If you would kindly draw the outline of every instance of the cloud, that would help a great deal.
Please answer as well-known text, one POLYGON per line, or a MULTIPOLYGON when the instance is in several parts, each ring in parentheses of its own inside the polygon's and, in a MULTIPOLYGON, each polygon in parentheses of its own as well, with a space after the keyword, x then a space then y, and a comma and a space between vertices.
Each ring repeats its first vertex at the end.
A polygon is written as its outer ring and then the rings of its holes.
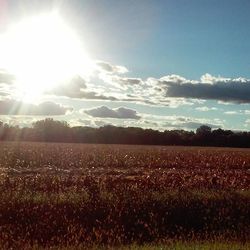
POLYGON ((216 100, 226 102, 246 103, 250 103, 250 79, 241 78, 231 79, 233 78, 214 77, 208 74, 201 77, 201 81, 196 81, 188 80, 182 77, 174 75, 161 78, 158 83, 161 89, 165 93, 165 97, 184 98, 188 98, 210 100, 216 100))
POLYGON ((174 75, 168 75, 161 78, 160 80, 165 82, 166 83, 174 83, 178 84, 187 83, 192 83, 192 81, 188 80, 185 78, 181 76, 173 74, 174 75))
POLYGON ((196 110, 204 112, 210 111, 214 111, 219 109, 215 107, 208 108, 210 107, 208 107, 204 106, 202 107, 197 107, 196 110))
POLYGON ((217 118, 211 119, 202 118, 198 118, 186 116, 174 116, 176 115, 168 116, 153 115, 147 114, 142 114, 142 119, 147 119, 145 120, 150 121, 158 124, 158 128, 161 130, 169 129, 171 130, 176 129, 195 130, 202 125, 206 125, 209 126, 214 129, 224 127, 224 122, 226 121, 217 118))
POLYGON ((87 110, 84 111, 84 112, 89 115, 93 117, 109 118, 124 119, 136 119, 136 120, 140 119, 140 117, 135 110, 130 109, 122 107, 120 107, 116 109, 112 109, 105 106, 102 106, 87 110))
POLYGON ((135 90, 142 87, 142 86, 139 85, 143 85, 143 82, 141 78, 132 78, 122 77, 115 75, 107 75, 103 74, 98 77, 104 82, 108 84, 119 88, 119 89, 128 90, 128 88, 131 88, 135 90))
POLYGON ((159 126, 160 125, 156 122, 148 120, 143 120, 138 124, 143 127, 148 127, 152 128, 153 127, 154 128, 159 126))
MULTIPOLYGON (((96 69, 88 78, 84 79, 79 75, 66 82, 55 87, 44 94, 48 95, 63 96, 70 98, 113 101, 136 103, 155 106, 167 106, 173 108, 186 105, 192 105, 199 102, 204 102, 207 100, 215 100, 221 103, 250 103, 250 79, 242 78, 229 78, 218 76, 213 76, 209 74, 205 74, 198 80, 191 80, 178 75, 166 75, 159 79, 151 77, 144 79, 137 77, 127 77, 123 75, 129 71, 126 67, 118 65, 114 65, 108 62, 102 61, 95 61, 96 69)), ((10 85, 15 79, 12 75, 5 71, 0 69, 0 97, 6 95, 11 95, 15 96, 15 84, 10 85)), ((217 110, 213 107, 198 107, 195 109, 203 112, 217 110)))
POLYGON ((213 84, 219 82, 225 82, 230 81, 230 78, 220 77, 222 76, 215 77, 217 76, 211 76, 213 75, 207 73, 203 75, 202 74, 201 79, 200 77, 202 83, 213 84))
POLYGON ((76 98, 81 96, 81 93, 83 89, 86 89, 86 82, 83 78, 79 76, 75 76, 75 77, 66 82, 62 84, 57 86, 48 92, 48 94, 53 94, 59 96, 65 96, 73 98, 76 98))
POLYGON ((105 73, 118 74, 123 74, 128 72, 128 69, 126 67, 117 65, 113 65, 107 62, 99 61, 97 62, 96 63, 97 67, 102 71, 107 72, 105 73))
POLYGON ((71 98, 85 99, 100 100, 108 100, 112 101, 117 100, 117 98, 112 96, 102 94, 94 91, 90 91, 87 89, 86 80, 79 76, 76 76, 69 81, 57 86, 51 90, 46 93, 47 94, 59 96, 63 96, 71 98))
POLYGON ((228 111, 224 112, 224 114, 231 115, 249 115, 250 114, 250 110, 239 110, 235 111, 228 111))
POLYGON ((163 127, 166 127, 172 129, 182 129, 191 130, 195 130, 201 126, 204 125, 211 127, 213 129, 221 128, 222 126, 221 124, 217 124, 209 123, 205 122, 195 121, 195 118, 194 121, 183 121, 185 122, 177 121, 171 121, 163 123, 163 127))
POLYGON ((103 121, 97 120, 95 121, 94 122, 95 126, 100 127, 107 126, 108 125, 112 125, 110 123, 103 121))
POLYGON ((130 85, 135 87, 135 85, 138 85, 143 83, 142 79, 140 78, 130 78, 124 77, 114 76, 109 79, 108 80, 109 83, 117 85, 118 84, 124 86, 130 86, 130 85))
POLYGON ((2 69, 0 69, 0 83, 8 84, 12 84, 13 83, 15 79, 14 75, 13 75, 2 69))
MULTIPOLYGON (((209 74, 205 74, 198 80, 191 80, 178 75, 168 75, 158 79, 151 77, 144 81, 140 78, 121 77, 118 75, 109 75, 105 74, 99 77, 106 83, 116 86, 116 95, 112 95, 117 97, 122 93, 126 95, 129 98, 117 98, 117 101, 138 102, 153 105, 159 105, 173 107, 177 107, 181 105, 191 105, 196 102, 200 102, 208 100, 215 100, 226 103, 230 102, 239 103, 250 103, 250 79, 242 78, 228 78, 219 76, 217 77, 209 74)), ((217 110, 214 107, 210 108, 206 107, 200 107, 196 110, 205 111, 217 110)), ((107 85, 104 86, 108 89, 107 85)))
POLYGON ((3 122, 8 124, 12 126, 29 127, 31 127, 33 123, 37 121, 37 119, 36 119, 32 116, 4 116, 3 118, 3 122))
POLYGON ((198 128, 203 125, 205 125, 215 129, 218 128, 222 127, 221 126, 216 124, 207 123, 195 122, 189 121, 187 122, 179 123, 178 126, 174 125, 177 127, 182 128, 186 128, 192 130, 194 130, 198 128))
POLYGON ((95 100, 106 100, 115 101, 115 100, 119 101, 116 97, 112 96, 108 96, 101 94, 97 93, 93 91, 87 92, 88 91, 84 92, 81 92, 80 98, 90 99, 95 100))
POLYGON ((81 126, 92 126, 92 128, 94 124, 92 120, 84 119, 73 119, 69 120, 69 122, 70 126, 74 127, 81 126))
POLYGON ((9 94, 5 92, 1 92, 0 90, 0 96, 8 96, 9 94))
POLYGON ((227 111, 223 113, 229 115, 233 115, 240 114, 238 112, 234 111, 227 111))
POLYGON ((90 91, 82 91, 82 90, 78 92, 71 92, 73 91, 67 92, 54 92, 55 95, 59 96, 63 96, 71 98, 85 99, 96 100, 102 100, 119 101, 116 97, 112 96, 105 95, 97 93, 98 92, 90 91))
POLYGON ((65 115, 67 112, 72 111, 72 108, 66 107, 59 104, 57 104, 53 102, 44 102, 37 105, 33 104, 26 103, 19 101, 8 99, 4 100, 0 100, 0 115, 25 115, 30 116, 28 115, 37 116, 48 116, 65 115))
POLYGON ((122 78, 120 77, 118 80, 119 83, 127 85, 135 85, 140 84, 142 83, 142 79, 140 78, 124 78, 126 77, 122 78))

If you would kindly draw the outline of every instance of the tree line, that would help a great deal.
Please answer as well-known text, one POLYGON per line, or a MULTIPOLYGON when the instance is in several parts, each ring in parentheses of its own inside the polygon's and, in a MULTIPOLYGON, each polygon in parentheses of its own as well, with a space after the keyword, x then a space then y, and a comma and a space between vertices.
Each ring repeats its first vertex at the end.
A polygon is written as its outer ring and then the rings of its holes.
POLYGON ((203 125, 194 132, 193 131, 177 130, 169 130, 161 131, 150 129, 146 129, 135 127, 118 127, 109 125, 98 128, 77 126, 75 127, 70 127, 68 123, 64 121, 57 121, 50 118, 34 122, 31 127, 26 127, 22 128, 18 126, 12 126, 0 121, 0 140, 5 141, 30 141, 53 142, 95 143, 112 144, 130 144, 153 145, 176 145, 199 146, 214 146, 237 147, 250 147, 250 132, 235 132, 230 130, 216 129, 212 130, 209 126, 203 125))

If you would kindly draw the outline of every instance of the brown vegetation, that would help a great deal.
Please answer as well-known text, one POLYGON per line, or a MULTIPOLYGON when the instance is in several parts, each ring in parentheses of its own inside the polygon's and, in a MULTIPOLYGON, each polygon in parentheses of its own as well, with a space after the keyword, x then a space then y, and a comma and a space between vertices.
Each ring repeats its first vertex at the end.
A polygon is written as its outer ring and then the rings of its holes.
POLYGON ((250 209, 249 205, 250 197, 249 193, 250 183, 250 151, 233 149, 134 146, 26 143, 0 143, 0 229, 0 242, 3 247, 14 247, 19 248, 24 244, 37 244, 43 246, 59 245, 64 246, 83 244, 102 244, 109 245, 152 242, 163 242, 169 239, 181 239, 185 240, 222 238, 232 241, 247 242, 250 229, 250 209))

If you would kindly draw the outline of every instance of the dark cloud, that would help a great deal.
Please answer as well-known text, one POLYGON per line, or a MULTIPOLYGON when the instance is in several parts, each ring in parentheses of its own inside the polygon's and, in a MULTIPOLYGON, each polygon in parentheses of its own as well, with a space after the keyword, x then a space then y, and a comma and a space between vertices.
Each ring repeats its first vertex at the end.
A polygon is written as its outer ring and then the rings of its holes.
POLYGON ((82 98, 96 100, 108 100, 113 101, 117 100, 117 101, 119 100, 115 97, 111 96, 107 96, 100 94, 97 93, 92 91, 89 92, 85 91, 86 92, 81 92, 79 97, 77 98, 82 98))
POLYGON ((241 78, 237 79, 231 79, 215 78, 215 77, 208 79, 203 77, 203 81, 199 82, 195 82, 189 81, 184 78, 178 78, 178 81, 172 80, 174 81, 166 80, 160 80, 159 82, 163 91, 165 91, 165 97, 186 98, 200 99, 209 100, 216 100, 226 102, 250 103, 250 80, 241 78))
POLYGON ((6 100, 1 100, 0 103, 0 115, 21 115, 44 116, 48 116, 65 115, 68 111, 72 111, 72 108, 62 106, 53 102, 44 102, 38 105, 25 103, 24 102, 8 99, 6 100))
POLYGON ((115 77, 114 82, 124 85, 137 85, 142 83, 142 80, 139 78, 133 78, 119 77, 120 78, 116 78, 115 77))
POLYGON ((140 117, 135 110, 130 109, 122 107, 116 109, 112 109, 105 106, 100 106, 102 107, 97 107, 89 110, 85 110, 84 112, 89 115, 95 117, 108 118, 127 119, 136 119, 136 120, 140 119, 140 117))

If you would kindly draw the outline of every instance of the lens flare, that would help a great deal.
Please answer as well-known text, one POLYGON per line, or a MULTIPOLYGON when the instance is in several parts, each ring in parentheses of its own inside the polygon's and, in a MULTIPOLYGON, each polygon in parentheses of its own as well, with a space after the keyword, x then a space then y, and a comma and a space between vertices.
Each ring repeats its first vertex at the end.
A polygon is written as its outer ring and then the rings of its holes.
POLYGON ((66 80, 77 75, 86 76, 90 74, 92 70, 92 64, 81 42, 74 31, 67 26, 59 15, 54 13, 50 13, 28 18, 12 26, 5 34, 0 37, 0 52, 1 56, 0 63, 0 68, 5 68, 16 76, 16 83, 17 91, 21 97, 31 99, 40 96, 45 92, 66 80))

